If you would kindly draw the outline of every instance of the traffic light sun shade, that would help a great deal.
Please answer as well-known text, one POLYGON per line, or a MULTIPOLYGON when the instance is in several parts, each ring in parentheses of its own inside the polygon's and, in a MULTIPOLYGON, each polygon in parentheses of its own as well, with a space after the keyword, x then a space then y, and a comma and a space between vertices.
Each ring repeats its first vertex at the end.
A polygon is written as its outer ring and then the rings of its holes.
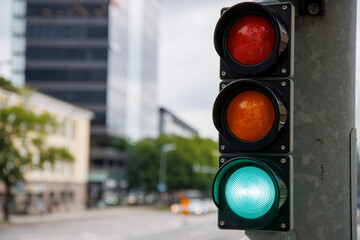
POLYGON ((255 65, 260 63, 267 59, 273 51, 275 47, 276 36, 275 35, 275 30, 272 24, 268 20, 261 16, 255 15, 248 15, 250 16, 245 16, 236 21, 232 26, 229 31, 227 39, 227 46, 228 50, 233 58, 238 62, 245 65, 255 65))
POLYGON ((275 117, 275 112, 274 107, 268 97, 262 93, 257 91, 246 91, 240 93, 231 100, 226 113, 226 119, 228 127, 233 134, 240 139, 246 141, 256 141, 266 136, 274 125, 275 117))

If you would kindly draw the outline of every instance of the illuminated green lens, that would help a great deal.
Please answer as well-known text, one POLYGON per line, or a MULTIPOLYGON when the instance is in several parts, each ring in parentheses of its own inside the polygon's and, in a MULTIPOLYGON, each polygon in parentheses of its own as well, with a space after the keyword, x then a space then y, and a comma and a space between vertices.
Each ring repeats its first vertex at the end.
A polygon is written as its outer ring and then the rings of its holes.
POLYGON ((272 206, 275 200, 275 196, 276 192, 274 183, 270 176, 266 172, 261 169, 256 167, 248 166, 239 169, 232 173, 226 184, 225 191, 225 198, 231 210, 241 217, 251 219, 259 218, 268 212, 272 206))

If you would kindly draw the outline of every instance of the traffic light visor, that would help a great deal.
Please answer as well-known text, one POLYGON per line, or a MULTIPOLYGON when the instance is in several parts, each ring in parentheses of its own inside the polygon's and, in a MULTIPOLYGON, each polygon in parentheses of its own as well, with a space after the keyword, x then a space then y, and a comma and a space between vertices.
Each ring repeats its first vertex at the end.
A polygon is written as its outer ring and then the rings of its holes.
POLYGON ((226 119, 228 127, 232 134, 238 138, 244 141, 256 141, 261 139, 266 136, 274 125, 275 117, 275 111, 274 107, 272 103, 268 97, 262 93, 257 91, 246 91, 240 93, 233 98, 230 102, 226 112, 226 119))
POLYGON ((229 31, 227 39, 227 46, 230 53, 233 58, 238 62, 245 65, 253 65, 258 64, 262 62, 269 57, 272 52, 275 48, 276 36, 275 30, 273 26, 268 20, 263 17, 256 15, 250 15, 242 17, 233 24, 229 31))

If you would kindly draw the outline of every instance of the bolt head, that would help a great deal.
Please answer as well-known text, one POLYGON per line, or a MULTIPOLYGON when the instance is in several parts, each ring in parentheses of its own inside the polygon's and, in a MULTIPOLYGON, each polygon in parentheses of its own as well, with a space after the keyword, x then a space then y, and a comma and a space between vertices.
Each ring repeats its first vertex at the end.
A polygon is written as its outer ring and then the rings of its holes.
POLYGON ((221 158, 220 161, 222 163, 226 162, 225 161, 225 158, 221 158))
POLYGON ((320 6, 316 3, 310 3, 307 8, 307 9, 309 13, 309 14, 313 15, 317 15, 320 11, 320 6))
POLYGON ((226 76, 226 71, 222 71, 221 74, 222 76, 226 76))
POLYGON ((286 82, 282 82, 281 85, 281 86, 285 87, 283 86, 286 86, 286 82))
POLYGON ((225 88, 227 86, 225 84, 221 84, 221 88, 225 88))
POLYGON ((283 68, 282 67, 281 72, 282 74, 286 74, 287 73, 287 69, 283 68))
POLYGON ((285 145, 281 145, 281 150, 285 150, 286 148, 286 146, 285 145))
POLYGON ((282 164, 286 163, 286 159, 284 158, 282 158, 281 161, 282 164))
POLYGON ((285 5, 283 5, 282 8, 283 11, 285 11, 289 8, 285 5))
POLYGON ((285 223, 281 223, 280 227, 284 229, 286 228, 286 224, 285 223))
POLYGON ((220 226, 224 226, 225 225, 225 221, 221 221, 219 222, 220 226))
POLYGON ((225 150, 226 146, 225 145, 221 145, 220 148, 221 150, 225 150))

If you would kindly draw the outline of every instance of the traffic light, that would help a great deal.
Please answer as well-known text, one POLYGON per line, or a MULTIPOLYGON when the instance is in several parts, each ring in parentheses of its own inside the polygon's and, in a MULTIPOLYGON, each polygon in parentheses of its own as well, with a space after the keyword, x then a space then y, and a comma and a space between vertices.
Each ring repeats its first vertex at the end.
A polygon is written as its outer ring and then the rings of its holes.
POLYGON ((214 34, 214 42, 215 48, 220 57, 220 90, 213 107, 213 122, 219 133, 219 168, 213 183, 213 200, 219 210, 218 217, 218 226, 222 229, 254 229, 284 231, 289 231, 292 226, 292 180, 293 176, 291 152, 293 148, 293 82, 291 78, 294 71, 293 57, 294 47, 294 7, 289 3, 262 3, 244 2, 221 10, 221 16, 216 26, 214 34))

